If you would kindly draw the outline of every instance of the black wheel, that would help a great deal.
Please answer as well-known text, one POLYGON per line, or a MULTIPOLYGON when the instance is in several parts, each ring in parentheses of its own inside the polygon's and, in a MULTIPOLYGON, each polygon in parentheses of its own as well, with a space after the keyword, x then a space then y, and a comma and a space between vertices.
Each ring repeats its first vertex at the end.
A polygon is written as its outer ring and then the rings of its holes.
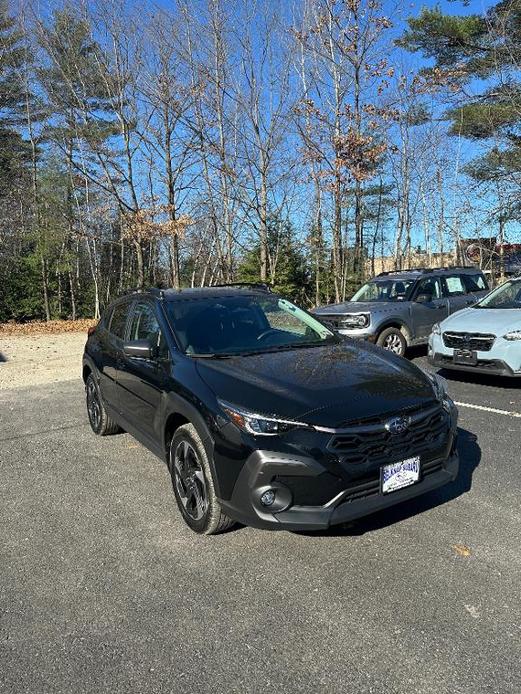
POLYGON ((222 532, 234 525, 234 521, 224 514, 216 497, 210 468, 207 455, 203 444, 195 428, 190 424, 185 424, 177 429, 171 441, 169 455, 169 465, 175 497, 182 516, 189 527, 197 533, 210 535, 222 532))
POLYGON ((405 337, 399 329, 394 327, 390 327, 382 331, 378 337, 377 341, 377 345, 388 351, 390 351, 399 356, 404 356, 407 348, 407 342, 405 337))
POLYGON ((121 430, 118 424, 114 422, 107 412, 101 398, 98 385, 92 373, 88 375, 86 382, 86 399, 89 422, 92 429, 95 434, 102 436, 113 434, 120 432, 121 430))

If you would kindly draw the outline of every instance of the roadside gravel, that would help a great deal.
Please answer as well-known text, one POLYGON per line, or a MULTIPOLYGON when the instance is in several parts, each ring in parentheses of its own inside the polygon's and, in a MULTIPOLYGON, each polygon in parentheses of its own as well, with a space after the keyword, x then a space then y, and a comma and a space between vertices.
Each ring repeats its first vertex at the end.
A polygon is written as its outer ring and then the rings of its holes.
POLYGON ((6 336, 0 335, 0 390, 47 384, 73 380, 80 378, 81 372, 81 358, 86 339, 86 333, 43 334, 24 336, 6 336))

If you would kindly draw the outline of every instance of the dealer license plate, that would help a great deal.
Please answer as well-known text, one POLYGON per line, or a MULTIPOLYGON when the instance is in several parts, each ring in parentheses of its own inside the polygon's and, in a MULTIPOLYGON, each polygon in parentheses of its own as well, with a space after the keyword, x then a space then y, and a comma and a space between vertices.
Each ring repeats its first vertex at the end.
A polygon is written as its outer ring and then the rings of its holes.
POLYGON ((419 479, 420 467, 420 457, 416 456, 399 462, 383 466, 381 469, 381 483, 382 493, 389 493, 416 483, 419 479))
POLYGON ((453 360, 454 364, 476 366, 477 364, 477 355, 476 351, 463 349, 455 349, 453 355, 453 360))

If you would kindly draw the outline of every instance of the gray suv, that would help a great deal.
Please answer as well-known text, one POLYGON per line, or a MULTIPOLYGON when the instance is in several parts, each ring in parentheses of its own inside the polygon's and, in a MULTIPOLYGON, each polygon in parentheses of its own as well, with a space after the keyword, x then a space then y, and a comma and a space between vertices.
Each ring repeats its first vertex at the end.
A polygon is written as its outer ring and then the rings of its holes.
POLYGON ((350 337, 368 340, 401 356, 409 346, 427 343, 433 324, 440 322, 449 315, 476 302, 488 292, 487 281, 479 268, 471 267, 444 268, 383 272, 361 287, 349 301, 317 308, 314 312, 320 319, 330 324, 335 330, 350 337))

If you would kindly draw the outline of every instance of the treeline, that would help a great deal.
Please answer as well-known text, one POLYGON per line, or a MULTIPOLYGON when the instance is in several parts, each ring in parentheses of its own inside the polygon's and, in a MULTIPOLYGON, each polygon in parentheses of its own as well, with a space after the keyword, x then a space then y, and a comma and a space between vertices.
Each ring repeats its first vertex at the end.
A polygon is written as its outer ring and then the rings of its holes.
POLYGON ((499 242, 517 240, 521 165, 521 85, 519 78, 521 43, 521 1, 502 1, 485 14, 471 14, 462 2, 459 15, 446 16, 438 9, 423 9, 416 17, 386 16, 380 3, 373 0, 259 0, 176 0, 166 6, 122 0, 94 0, 84 4, 52 2, 44 9, 23 0, 15 8, 0 0, 0 320, 95 316, 109 300, 130 286, 160 285, 177 287, 257 279, 274 283, 282 292, 308 305, 343 299, 374 267, 377 256, 393 255, 396 269, 421 256, 427 264, 459 247, 460 238, 496 235, 499 242))

